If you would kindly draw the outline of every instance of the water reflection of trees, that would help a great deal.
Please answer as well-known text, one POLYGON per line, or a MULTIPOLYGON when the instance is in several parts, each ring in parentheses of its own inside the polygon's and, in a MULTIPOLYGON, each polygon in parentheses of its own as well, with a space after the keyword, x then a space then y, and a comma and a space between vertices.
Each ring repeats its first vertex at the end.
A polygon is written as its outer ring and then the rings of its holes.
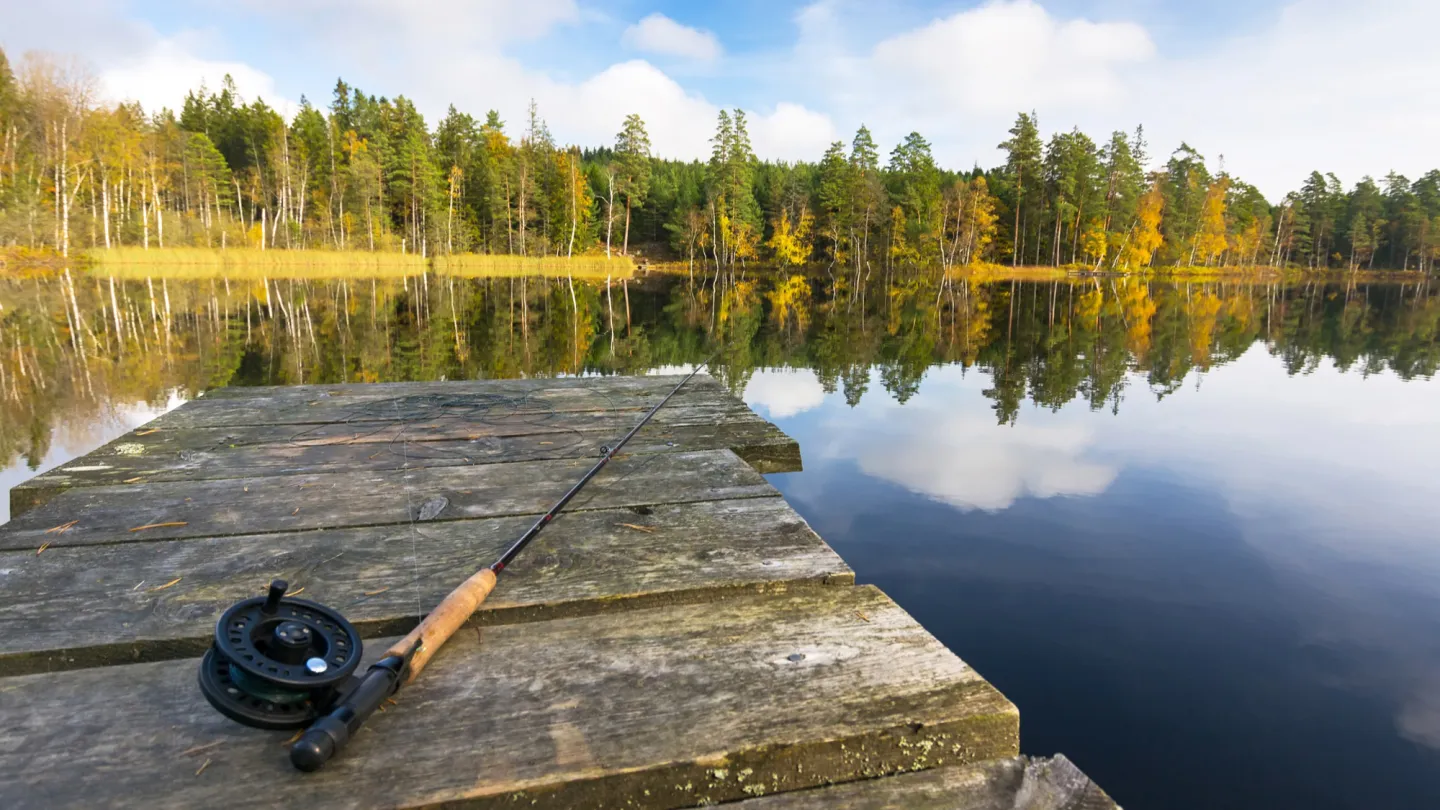
POLYGON ((941 362, 979 368, 990 376, 989 396, 1001 422, 1013 422, 1023 401, 1055 409, 1079 397, 1095 408, 1117 409, 1134 387, 1163 398, 1194 372, 1230 361, 1260 341, 1293 373, 1306 373, 1329 357, 1342 369, 1370 373, 1389 368, 1404 378, 1433 375, 1440 352, 1440 304, 1428 285, 1260 285, 1218 282, 1160 283, 1125 278, 1036 283, 1013 281, 979 283, 935 274, 869 278, 756 274, 697 278, 658 276, 609 284, 540 278, 474 280, 432 276, 356 280, 116 279, 61 270, 0 279, 0 457, 40 462, 55 425, 94 421, 117 403, 163 403, 174 391, 185 397, 216 386, 545 376, 583 372, 632 373, 695 362, 721 347, 716 373, 738 391, 757 367, 793 366, 813 369, 825 389, 858 403, 875 375, 886 391, 903 401, 915 393, 927 369, 941 362))

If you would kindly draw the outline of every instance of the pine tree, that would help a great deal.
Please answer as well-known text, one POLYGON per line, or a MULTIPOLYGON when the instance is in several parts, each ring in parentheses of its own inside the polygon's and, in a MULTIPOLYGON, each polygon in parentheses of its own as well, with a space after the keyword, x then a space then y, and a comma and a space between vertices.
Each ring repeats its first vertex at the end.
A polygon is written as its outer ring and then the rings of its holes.
POLYGON ((849 161, 843 142, 835 141, 826 151, 818 168, 817 198, 821 217, 821 229, 833 262, 842 261, 847 249, 853 249, 853 245, 846 245, 845 241, 853 226, 855 184, 853 178, 854 171, 849 161))
POLYGON ((625 222, 622 253, 628 254, 628 245, 632 213, 632 209, 642 207, 649 192, 651 173, 650 143, 643 121, 638 114, 631 114, 626 117, 622 130, 616 135, 615 152, 617 159, 617 191, 625 198, 625 222))
POLYGON ((1014 215, 1011 264, 1017 267, 1020 263, 1024 242, 1024 232, 1028 226, 1027 217, 1032 218, 1040 186, 1040 169, 1042 150, 1036 117, 1032 114, 1021 113, 1009 131, 1011 138, 997 146, 1007 152, 1005 171, 1014 188, 1011 204, 1014 215))

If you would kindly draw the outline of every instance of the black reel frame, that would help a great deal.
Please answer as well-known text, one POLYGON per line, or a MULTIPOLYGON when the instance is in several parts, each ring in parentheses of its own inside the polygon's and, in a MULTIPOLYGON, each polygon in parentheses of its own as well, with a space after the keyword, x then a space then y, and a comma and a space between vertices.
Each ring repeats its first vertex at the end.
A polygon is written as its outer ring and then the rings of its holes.
POLYGON ((410 662, 418 646, 401 655, 386 655, 359 676, 355 676, 364 649, 358 631, 337 611, 311 601, 284 597, 288 583, 275 579, 266 596, 244 599, 226 610, 217 623, 213 645, 200 662, 199 685, 206 699, 221 713, 242 724, 263 729, 307 729, 291 746, 290 759, 302 771, 316 771, 334 756, 382 702, 396 692, 408 674, 410 662))
POLYGON ((202 660, 198 681, 203 694, 216 709, 236 721, 249 726, 268 729, 293 729, 308 726, 352 690, 363 647, 358 631, 337 611, 307 600, 283 597, 289 585, 281 579, 271 583, 267 596, 244 599, 226 610, 217 623, 213 645, 202 660))

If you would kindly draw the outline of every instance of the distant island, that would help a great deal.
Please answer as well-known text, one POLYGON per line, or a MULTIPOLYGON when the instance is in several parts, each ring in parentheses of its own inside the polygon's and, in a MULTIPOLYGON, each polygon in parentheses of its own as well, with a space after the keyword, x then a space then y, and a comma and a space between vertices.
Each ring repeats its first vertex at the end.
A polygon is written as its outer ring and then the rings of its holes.
POLYGON ((533 102, 525 122, 509 128, 493 110, 481 120, 453 109, 432 129, 408 99, 371 96, 338 81, 326 110, 304 101, 290 122, 260 99, 244 101, 228 79, 214 92, 202 86, 187 95, 180 110, 143 111, 137 103, 105 106, 93 101, 92 82, 43 55, 28 55, 16 70, 0 50, 0 250, 37 259, 110 249, 287 249, 396 252, 430 257, 466 253, 559 257, 634 255, 720 267, 759 263, 782 266, 909 267, 1045 266, 1116 272, 1270 267, 1326 271, 1432 271, 1440 250, 1440 169, 1413 181, 1397 174, 1362 179, 1347 191, 1333 174, 1314 173, 1278 203, 1224 171, 1212 172, 1203 156, 1183 142, 1153 171, 1142 127, 1097 141, 1077 129, 1042 140, 1034 113, 1021 113, 1000 146, 1008 158, 993 169, 952 170, 937 166, 925 137, 912 132, 886 156, 863 125, 848 145, 837 141, 815 162, 781 163, 759 160, 752 150, 744 111, 720 112, 708 162, 667 160, 654 156, 641 117, 629 115, 612 146, 558 146, 533 102))

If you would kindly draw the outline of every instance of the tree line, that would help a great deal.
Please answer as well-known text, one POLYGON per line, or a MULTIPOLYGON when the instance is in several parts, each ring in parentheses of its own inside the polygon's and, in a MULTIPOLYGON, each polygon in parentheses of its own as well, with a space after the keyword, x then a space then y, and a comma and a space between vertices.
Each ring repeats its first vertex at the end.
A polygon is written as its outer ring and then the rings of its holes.
POLYGON ((715 372, 738 393, 757 368, 795 367, 814 370, 822 385, 856 405, 876 384, 901 401, 916 393, 925 374, 937 364, 959 364, 984 371, 993 383, 985 390, 1000 422, 1014 422, 1025 402, 1054 409, 1080 398, 1096 409, 1116 409, 1134 388, 1160 397, 1181 387, 1191 372, 1225 364, 1262 341, 1292 374, 1306 373, 1325 361, 1366 374, 1389 369, 1401 377, 1432 376, 1440 366, 1440 303, 1428 278, 1404 285, 1160 282, 1131 277, 1078 282, 972 282, 938 273, 874 275, 859 288, 822 273, 772 273, 715 279, 656 274, 627 284, 532 278, 470 280, 447 276, 308 280, 124 278, 42 269, 0 279, 0 465, 21 457, 38 466, 57 425, 76 427, 103 420, 115 401, 163 404, 177 391, 185 398, 221 386, 528 377, 589 372, 632 374, 699 361, 722 345, 715 372))
POLYGON ((453 108, 432 128, 409 99, 377 97, 338 81, 324 109, 304 100, 290 121, 260 99, 245 101, 228 78, 215 91, 202 86, 187 95, 179 111, 146 112, 137 104, 101 105, 85 72, 42 55, 28 55, 15 70, 0 50, 0 245, 60 252, 117 246, 364 249, 429 255, 469 252, 548 256, 636 253, 728 268, 758 262, 781 265, 882 266, 1053 265, 1127 272, 1149 267, 1301 267, 1316 270, 1432 270, 1440 251, 1440 169, 1413 180, 1393 173, 1378 181, 1366 176, 1347 190, 1335 175, 1316 172, 1276 204, 1184 143, 1153 167, 1142 127, 1098 142, 1077 129, 1042 139, 1036 115, 1022 112, 1000 146, 1006 160, 990 169, 953 170, 939 166, 925 137, 911 132, 886 155, 863 125, 849 142, 834 142, 816 162, 778 163, 755 156, 742 110, 720 111, 708 161, 677 161, 655 157, 641 117, 629 115, 612 145, 584 148, 558 145, 533 102, 520 126, 509 126, 492 110, 481 120, 453 108))

